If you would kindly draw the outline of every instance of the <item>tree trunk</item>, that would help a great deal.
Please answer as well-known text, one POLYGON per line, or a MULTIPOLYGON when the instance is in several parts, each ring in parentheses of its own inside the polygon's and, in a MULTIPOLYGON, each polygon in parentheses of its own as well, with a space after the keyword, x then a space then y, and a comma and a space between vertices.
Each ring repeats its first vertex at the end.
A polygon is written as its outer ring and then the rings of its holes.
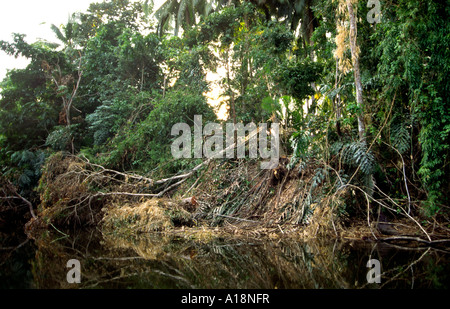
POLYGON ((362 92, 363 92, 362 88, 360 72, 359 63, 359 57, 358 53, 356 40, 357 36, 357 29, 355 16, 353 8, 352 0, 346 0, 348 10, 349 14, 350 24, 350 33, 349 38, 352 57, 352 61, 354 74, 356 93, 356 101, 359 108, 359 112, 357 116, 358 122, 358 129, 359 137, 361 142, 365 142, 365 132, 364 113, 364 109, 362 92))
POLYGON ((238 123, 237 122, 235 106, 234 94, 232 89, 231 86, 230 73, 229 54, 227 50, 226 55, 226 62, 227 78, 228 88, 230 95, 230 100, 231 116, 234 124, 238 123))
POLYGON ((146 64, 142 63, 141 68, 141 73, 140 88, 140 92, 142 92, 144 83, 144 77, 145 69, 145 65, 146 64))
MULTIPOLYGON (((342 138, 342 133, 340 128, 341 110, 340 93, 338 92, 335 97, 334 100, 334 106, 336 117, 336 130, 339 137, 340 138, 342 138)), ((338 63, 339 61, 336 57, 336 64, 335 83, 335 89, 337 90, 340 83, 339 74, 339 65, 338 63)))

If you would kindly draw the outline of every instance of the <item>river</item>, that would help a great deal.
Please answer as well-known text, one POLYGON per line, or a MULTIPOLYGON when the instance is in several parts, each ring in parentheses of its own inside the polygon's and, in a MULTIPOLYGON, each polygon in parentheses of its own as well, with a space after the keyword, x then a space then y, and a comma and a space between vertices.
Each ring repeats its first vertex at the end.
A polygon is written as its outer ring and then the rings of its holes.
POLYGON ((29 289, 122 289, 126 288, 163 289, 371 289, 448 289, 450 285, 450 254, 434 248, 404 248, 384 243, 317 239, 304 242, 297 239, 287 238, 272 239, 232 237, 221 237, 210 239, 187 238, 156 233, 131 236, 104 235, 99 230, 69 232, 46 231, 33 239, 28 239, 23 235, 3 239, 0 264, 0 289, 22 288, 29 289), (67 264, 71 260, 76 264, 67 264))

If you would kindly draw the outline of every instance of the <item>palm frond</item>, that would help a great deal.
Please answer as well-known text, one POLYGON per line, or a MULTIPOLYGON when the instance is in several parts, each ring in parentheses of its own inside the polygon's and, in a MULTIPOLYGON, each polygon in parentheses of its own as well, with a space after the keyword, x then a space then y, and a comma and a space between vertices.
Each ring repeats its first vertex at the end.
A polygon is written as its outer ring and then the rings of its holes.
POLYGON ((174 5, 176 2, 176 0, 168 0, 160 6, 158 10, 155 11, 154 15, 159 21, 162 17, 163 18, 172 13, 172 9, 174 5))
POLYGON ((344 163, 354 167, 359 167, 361 172, 366 175, 370 175, 374 172, 375 166, 375 158, 372 152, 367 150, 366 143, 357 142, 353 142, 345 145, 342 150, 342 157, 344 163))
POLYGON ((407 127, 407 123, 406 122, 402 120, 396 120, 400 118, 401 117, 395 117, 391 123, 391 135, 390 137, 392 146, 396 148, 401 154, 405 153, 410 148, 410 144, 411 138, 410 133, 407 127))
POLYGON ((60 28, 53 24, 51 24, 51 29, 55 34, 58 39, 63 42, 66 43, 67 40, 63 33, 61 32, 60 28))
POLYGON ((181 0, 180 3, 177 14, 178 23, 181 25, 182 25, 185 18, 185 12, 187 8, 189 0, 181 0))

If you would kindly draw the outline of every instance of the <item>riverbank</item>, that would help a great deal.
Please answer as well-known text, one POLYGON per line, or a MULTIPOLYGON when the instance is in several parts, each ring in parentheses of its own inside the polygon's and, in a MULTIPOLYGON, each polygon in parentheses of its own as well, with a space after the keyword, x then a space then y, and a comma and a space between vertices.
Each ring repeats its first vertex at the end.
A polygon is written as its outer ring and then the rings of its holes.
POLYGON ((84 158, 58 153, 47 160, 38 190, 41 202, 37 210, 37 219, 32 218, 26 225, 27 233, 37 229, 70 226, 96 226, 108 234, 124 237, 152 232, 162 232, 175 235, 185 234, 192 238, 213 237, 225 234, 255 237, 268 237, 273 239, 289 237, 301 239, 326 238, 357 239, 367 241, 376 241, 386 239, 391 242, 418 246, 425 245, 448 246, 449 228, 420 214, 413 208, 414 216, 407 213, 401 202, 371 195, 361 186, 346 184, 336 189, 338 178, 324 172, 326 167, 314 161, 290 167, 288 158, 282 158, 278 167, 272 170, 261 170, 256 160, 200 162, 191 170, 157 179, 151 176, 144 176, 107 169, 84 158))
POLYGON ((333 178, 320 172, 324 169, 315 161, 303 167, 289 165, 286 157, 275 170, 261 170, 256 160, 195 162, 194 167, 177 174, 160 177, 115 171, 93 163, 85 158, 59 153, 47 159, 38 189, 40 203, 36 210, 36 219, 27 214, 25 229, 28 240, 17 251, 11 242, 5 252, 6 277, 15 277, 11 259, 20 259, 14 255, 27 254, 19 260, 33 272, 27 274, 29 288, 231 288, 367 288, 448 287, 448 230, 441 224, 418 214, 413 206, 414 216, 388 210, 397 202, 366 195, 361 187, 349 186, 334 191, 333 178), (382 284, 367 283, 368 259, 378 259, 383 267, 382 284), (82 281, 77 286, 66 281, 67 261, 77 259, 82 267, 82 281))

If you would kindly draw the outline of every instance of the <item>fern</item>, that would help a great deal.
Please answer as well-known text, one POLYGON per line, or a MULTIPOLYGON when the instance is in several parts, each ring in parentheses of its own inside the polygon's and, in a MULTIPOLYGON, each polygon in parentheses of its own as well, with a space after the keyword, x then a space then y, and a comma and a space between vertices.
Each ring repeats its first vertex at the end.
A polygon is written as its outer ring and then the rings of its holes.
POLYGON ((410 133, 405 122, 403 121, 399 122, 391 123, 391 142, 392 146, 396 148, 401 154, 405 153, 410 147, 410 133))
POLYGON ((65 126, 56 126, 52 132, 48 135, 46 141, 46 145, 51 147, 53 150, 57 151, 61 151, 69 149, 73 135, 73 129, 75 129, 80 125, 78 124, 73 124, 75 125, 65 126))
POLYGON ((345 144, 344 143, 340 141, 336 141, 336 142, 330 145, 330 154, 332 155, 336 155, 340 153, 345 144))
POLYGON ((312 179, 311 190, 311 191, 314 190, 317 186, 321 184, 325 177, 326 175, 327 177, 328 171, 325 169, 321 168, 317 168, 315 171, 315 173, 312 179))
POLYGON ((30 191, 37 183, 41 175, 41 169, 46 159, 46 153, 40 150, 34 152, 26 150, 14 152, 11 156, 11 160, 13 167, 11 167, 7 173, 12 175, 16 174, 17 176, 15 183, 19 186, 20 192, 23 195, 26 191, 30 191))
POLYGON ((309 192, 302 206, 302 211, 300 217, 298 221, 299 224, 309 224, 311 219, 314 212, 314 210, 311 206, 313 202, 312 196, 311 192, 309 192))
POLYGON ((344 163, 354 167, 359 167, 361 172, 365 175, 370 175, 374 172, 375 164, 375 158, 372 152, 367 150, 367 146, 360 142, 354 142, 347 144, 343 147, 342 152, 342 157, 344 163))

